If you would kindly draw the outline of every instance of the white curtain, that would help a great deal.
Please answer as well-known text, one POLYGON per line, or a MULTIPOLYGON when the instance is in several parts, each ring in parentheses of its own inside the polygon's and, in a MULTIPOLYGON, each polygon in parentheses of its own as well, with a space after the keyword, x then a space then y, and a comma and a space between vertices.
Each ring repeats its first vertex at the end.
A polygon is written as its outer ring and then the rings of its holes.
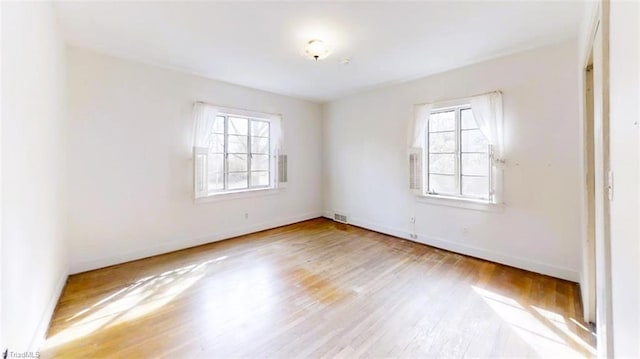
POLYGON ((408 148, 423 148, 425 143, 426 131, 428 125, 428 121, 431 111, 433 107, 433 104, 425 104, 421 105, 416 105, 414 109, 414 119, 410 123, 408 130, 408 148))
POLYGON ((472 111, 475 119, 481 131, 493 147, 494 166, 501 166, 504 162, 503 123, 503 107, 502 94, 499 92, 495 92, 487 94, 471 97, 471 103, 472 111))
POLYGON ((284 131, 282 123, 282 119, 280 115, 271 115, 269 117, 271 129, 271 136, 272 150, 274 154, 278 154, 284 151, 284 131))
POLYGON ((213 131, 214 122, 219 110, 215 107, 204 103, 198 102, 194 104, 194 132, 193 136, 194 186, 194 195, 196 199, 208 196, 208 151, 210 136, 213 131))
POLYGON ((502 95, 499 91, 491 93, 472 97, 471 100, 472 111, 479 128, 493 148, 492 165, 492 177, 493 181, 492 188, 493 203, 503 203, 503 196, 502 192, 503 180, 503 169, 505 164, 504 155, 503 128, 503 106, 502 95))
POLYGON ((275 182, 277 187, 286 187, 286 151, 284 147, 284 130, 281 115, 272 115, 269 116, 271 131, 271 150, 273 159, 272 164, 272 169, 274 173, 275 182))
POLYGON ((194 114, 195 118, 193 142, 193 148, 209 148, 209 138, 213 130, 214 122, 219 110, 215 107, 201 102, 196 102, 194 106, 194 114))

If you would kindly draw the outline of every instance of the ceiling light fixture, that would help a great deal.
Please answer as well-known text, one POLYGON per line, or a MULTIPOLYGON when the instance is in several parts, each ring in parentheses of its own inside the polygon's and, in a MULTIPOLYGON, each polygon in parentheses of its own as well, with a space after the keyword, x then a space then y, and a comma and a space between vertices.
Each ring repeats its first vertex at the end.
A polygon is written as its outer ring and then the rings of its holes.
POLYGON ((308 42, 305 50, 305 54, 309 57, 315 60, 323 59, 329 56, 330 52, 326 44, 322 41, 317 39, 313 39, 308 42))

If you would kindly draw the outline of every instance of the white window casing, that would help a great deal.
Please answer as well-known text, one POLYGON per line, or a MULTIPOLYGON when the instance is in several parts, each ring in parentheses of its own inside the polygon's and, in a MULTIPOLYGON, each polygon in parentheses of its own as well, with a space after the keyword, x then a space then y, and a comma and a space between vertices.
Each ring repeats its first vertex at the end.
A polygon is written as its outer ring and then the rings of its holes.
POLYGON ((485 203, 489 205, 502 203, 502 173, 504 162, 502 93, 494 92, 469 98, 431 104, 415 105, 414 110, 414 118, 409 125, 408 131, 409 187, 412 193, 427 200, 434 198, 429 203, 442 204, 446 201, 453 202, 485 203), (446 157, 449 169, 453 165, 454 171, 441 173, 451 173, 450 178, 455 178, 455 183, 450 179, 446 180, 456 190, 451 195, 438 191, 433 191, 430 183, 430 174, 435 175, 434 180, 442 180, 447 178, 429 165, 429 160, 442 160, 446 157), (441 136, 436 132, 447 132, 451 142, 451 136, 455 136, 455 148, 441 151, 430 148, 430 134, 441 136), (450 119, 455 110, 455 128, 439 129, 430 127, 429 121, 433 114, 448 112, 450 119), (487 191, 481 196, 468 195, 471 183, 482 188, 481 183, 486 183, 487 191), (477 173, 469 173, 476 161, 471 159, 480 155, 487 168, 477 173), (470 138, 480 139, 483 135, 486 140, 484 150, 477 148, 478 144, 470 142, 470 138), (471 119, 475 120, 475 125, 469 126, 474 123, 471 119), (463 117, 461 111, 466 111, 463 117), (431 157, 431 152, 435 157, 431 157))
POLYGON ((219 200, 225 198, 240 198, 243 194, 256 195, 260 192, 270 192, 282 186, 278 174, 284 170, 279 165, 284 145, 282 119, 280 115, 263 113, 215 106, 197 101, 194 105, 193 164, 193 177, 194 199, 198 202, 202 200, 219 200))

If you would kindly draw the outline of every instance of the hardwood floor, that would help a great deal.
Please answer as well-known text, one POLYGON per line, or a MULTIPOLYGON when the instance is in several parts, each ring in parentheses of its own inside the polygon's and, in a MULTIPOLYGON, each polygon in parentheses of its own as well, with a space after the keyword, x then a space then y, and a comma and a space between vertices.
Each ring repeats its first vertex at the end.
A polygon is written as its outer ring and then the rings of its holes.
POLYGON ((317 219, 225 241, 71 276, 56 309, 42 357, 168 357, 172 358, 251 357, 540 357, 594 356, 594 338, 582 320, 577 284, 437 249, 324 219, 317 219))

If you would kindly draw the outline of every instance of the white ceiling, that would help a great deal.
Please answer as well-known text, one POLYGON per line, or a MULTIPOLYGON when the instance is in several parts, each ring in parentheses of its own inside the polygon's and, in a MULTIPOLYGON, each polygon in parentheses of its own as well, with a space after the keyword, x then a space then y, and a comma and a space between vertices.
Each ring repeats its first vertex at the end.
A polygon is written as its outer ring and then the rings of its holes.
POLYGON ((566 40, 576 37, 584 8, 583 1, 484 1, 390 2, 178 2, 57 2, 56 8, 65 39, 72 45, 92 49, 112 55, 174 68, 227 82, 287 95, 323 102, 381 85, 413 79, 502 55, 566 40), (318 37, 334 48, 331 56, 316 63, 301 55, 306 41, 318 37), (353 58, 350 64, 344 66, 339 60, 347 55, 353 58))

